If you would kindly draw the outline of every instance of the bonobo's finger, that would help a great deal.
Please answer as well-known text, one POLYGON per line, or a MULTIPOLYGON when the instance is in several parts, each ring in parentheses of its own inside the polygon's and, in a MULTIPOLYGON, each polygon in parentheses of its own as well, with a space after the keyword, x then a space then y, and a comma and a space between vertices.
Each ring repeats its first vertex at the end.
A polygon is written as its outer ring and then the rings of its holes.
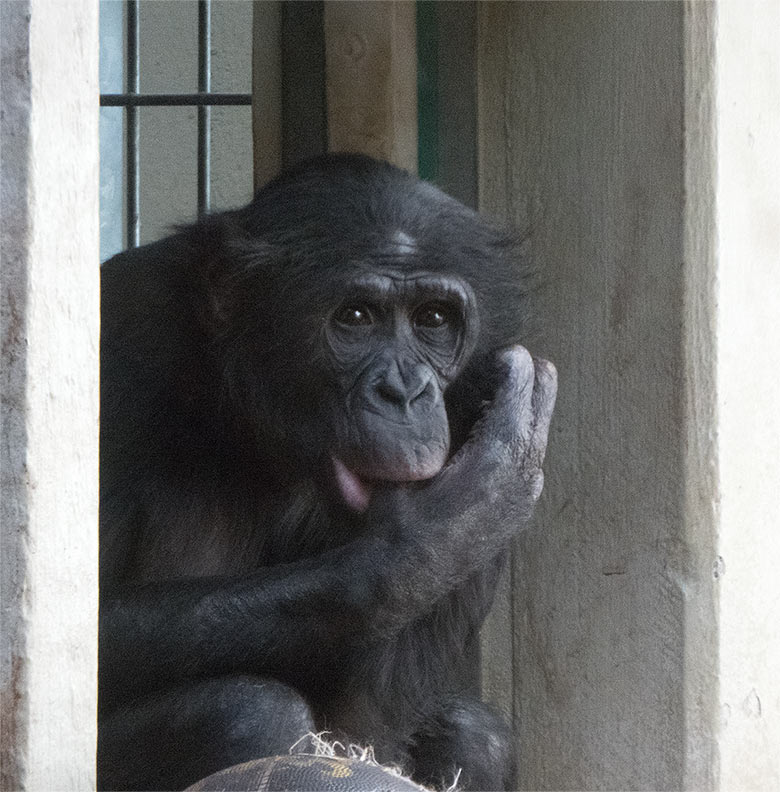
POLYGON ((536 454, 535 462, 541 467, 545 455, 551 421, 557 394, 557 371, 554 365, 547 360, 534 358, 535 382, 531 403, 534 419, 534 424, 531 439, 531 446, 536 454))
POLYGON ((482 435, 489 440, 498 440, 510 446, 525 445, 530 439, 534 424, 533 395, 534 391, 535 369, 534 362, 530 354, 524 347, 517 345, 498 353, 498 365, 503 369, 500 373, 501 378, 493 398, 477 427, 476 436, 482 435))

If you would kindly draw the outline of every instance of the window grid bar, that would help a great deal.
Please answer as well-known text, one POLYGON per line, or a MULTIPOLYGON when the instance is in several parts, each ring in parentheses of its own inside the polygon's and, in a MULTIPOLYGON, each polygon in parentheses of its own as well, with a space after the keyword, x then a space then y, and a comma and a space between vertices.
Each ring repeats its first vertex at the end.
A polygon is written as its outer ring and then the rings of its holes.
MULTIPOLYGON (((210 210, 211 166, 211 105, 199 105, 197 112, 198 141, 197 146, 197 203, 199 217, 210 210)), ((198 93, 209 94, 211 90, 211 0, 199 0, 198 5, 198 93)))
POLYGON ((119 93, 106 93, 100 95, 100 107, 119 107, 132 108, 150 106, 241 106, 252 105, 252 95, 247 93, 197 93, 163 94, 119 93))

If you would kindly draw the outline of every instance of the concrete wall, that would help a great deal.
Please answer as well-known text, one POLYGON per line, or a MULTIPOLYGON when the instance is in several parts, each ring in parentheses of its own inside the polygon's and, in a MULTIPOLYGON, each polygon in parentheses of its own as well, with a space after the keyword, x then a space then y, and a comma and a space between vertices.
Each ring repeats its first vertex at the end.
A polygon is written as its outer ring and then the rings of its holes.
MULTIPOLYGON (((683 370, 683 119, 682 7, 659 4, 492 4, 481 10, 481 207, 502 214, 519 227, 533 227, 532 251, 548 284, 535 303, 544 324, 536 353, 550 357, 560 369, 559 397, 546 466, 546 493, 533 529, 517 541, 507 626, 512 662, 492 655, 492 662, 513 668, 510 688, 492 692, 511 706, 519 736, 520 784, 523 789, 673 789, 681 786, 684 762, 683 688, 686 562, 688 552, 715 557, 706 548, 690 547, 682 534, 684 499, 681 438, 684 426, 680 382, 683 370)), ((490 686, 491 653, 486 652, 486 678, 490 686)))
POLYGON ((780 508, 770 490, 780 481, 778 416, 780 369, 777 188, 778 56, 770 40, 779 23, 776 4, 756 3, 534 3, 482 4, 479 9, 480 204, 485 211, 533 230, 532 249, 548 283, 535 300, 544 325, 535 352, 553 358, 560 371, 559 401, 548 453, 546 490, 535 527, 517 541, 510 575, 485 636, 485 692, 513 716, 518 733, 521 789, 754 789, 777 787, 780 764, 779 642, 777 629, 780 508))
POLYGON ((0 532, 0 688, 3 696, 0 714, 0 788, 10 790, 82 790, 94 787, 97 628, 98 386, 98 72, 97 5, 93 0, 22 0, 0 3, 0 68, 3 110, 0 123, 0 255, 2 259, 2 412, 0 532))

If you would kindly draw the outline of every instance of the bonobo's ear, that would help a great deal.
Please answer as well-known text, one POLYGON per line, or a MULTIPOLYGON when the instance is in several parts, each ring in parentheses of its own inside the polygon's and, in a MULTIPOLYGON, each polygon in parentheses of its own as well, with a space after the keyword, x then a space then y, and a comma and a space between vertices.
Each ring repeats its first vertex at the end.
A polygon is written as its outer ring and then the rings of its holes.
POLYGON ((214 334, 224 332, 231 323, 231 318, 250 300, 246 290, 240 285, 247 266, 248 251, 252 245, 231 212, 206 217, 184 230, 189 250, 189 262, 203 298, 201 305, 201 319, 204 326, 214 334))

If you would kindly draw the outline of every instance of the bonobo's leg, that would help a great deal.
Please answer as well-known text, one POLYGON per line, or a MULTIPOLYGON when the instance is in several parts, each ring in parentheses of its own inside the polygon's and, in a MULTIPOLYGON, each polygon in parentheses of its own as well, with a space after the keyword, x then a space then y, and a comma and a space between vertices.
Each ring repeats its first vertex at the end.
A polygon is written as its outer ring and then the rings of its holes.
POLYGON ((414 764, 414 780, 434 789, 446 789, 452 785, 458 771, 457 786, 458 790, 504 790, 512 788, 514 768, 510 730, 502 719, 487 705, 474 698, 465 697, 448 700, 442 708, 417 734, 411 753, 414 764))
POLYGON ((249 676, 232 676, 183 685, 161 694, 148 697, 116 710, 100 722, 98 746, 98 789, 171 790, 180 789, 220 769, 259 757, 288 753, 292 745, 315 727, 308 705, 294 689, 274 680, 249 676))

